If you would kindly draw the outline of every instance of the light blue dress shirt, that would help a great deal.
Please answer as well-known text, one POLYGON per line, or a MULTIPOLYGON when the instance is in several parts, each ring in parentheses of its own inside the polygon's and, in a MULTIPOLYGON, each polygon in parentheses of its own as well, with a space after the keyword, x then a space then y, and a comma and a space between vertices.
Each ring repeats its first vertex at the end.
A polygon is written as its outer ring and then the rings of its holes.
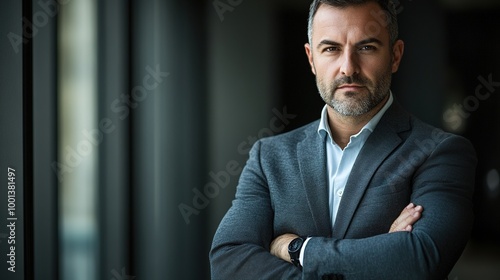
MULTIPOLYGON (((351 136, 348 144, 343 150, 336 144, 333 138, 329 127, 327 105, 323 108, 320 123, 317 131, 321 135, 327 134, 326 149, 327 157, 328 187, 330 216, 332 220, 332 227, 334 226, 338 210, 347 181, 350 173, 357 157, 369 136, 373 131, 384 114, 393 102, 393 97, 391 92, 388 100, 379 112, 356 134, 351 136)), ((303 264, 303 254, 306 246, 309 239, 307 239, 302 247, 300 255, 300 263, 303 264)))

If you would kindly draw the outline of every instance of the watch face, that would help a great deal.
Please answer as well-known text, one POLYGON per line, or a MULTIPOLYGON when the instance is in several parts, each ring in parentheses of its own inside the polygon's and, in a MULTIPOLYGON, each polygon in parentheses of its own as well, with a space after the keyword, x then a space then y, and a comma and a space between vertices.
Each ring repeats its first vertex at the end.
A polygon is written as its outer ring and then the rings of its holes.
POLYGON ((289 245, 289 251, 294 252, 300 249, 301 245, 302 245, 303 241, 301 238, 297 238, 293 240, 292 241, 289 245))

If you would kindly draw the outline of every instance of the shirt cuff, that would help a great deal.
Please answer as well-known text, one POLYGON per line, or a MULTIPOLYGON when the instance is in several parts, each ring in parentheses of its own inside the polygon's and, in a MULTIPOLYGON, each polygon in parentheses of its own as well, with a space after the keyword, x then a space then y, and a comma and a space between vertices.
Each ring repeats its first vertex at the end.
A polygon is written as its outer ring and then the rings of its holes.
POLYGON ((307 244, 311 238, 312 237, 308 237, 304 242, 299 255, 299 261, 302 267, 304 266, 304 256, 305 248, 307 244))

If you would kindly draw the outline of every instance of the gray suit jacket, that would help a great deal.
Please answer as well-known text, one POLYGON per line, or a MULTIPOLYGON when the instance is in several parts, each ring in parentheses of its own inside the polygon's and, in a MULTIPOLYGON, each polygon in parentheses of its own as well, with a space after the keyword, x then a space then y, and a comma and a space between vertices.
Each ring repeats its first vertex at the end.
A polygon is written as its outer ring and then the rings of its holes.
POLYGON ((258 141, 251 150, 249 159, 241 175, 233 204, 223 219, 215 235, 210 254, 212 279, 444 279, 459 258, 468 240, 473 224, 473 207, 472 202, 476 160, 474 149, 466 139, 429 126, 409 115, 394 103, 384 115, 360 152, 346 185, 333 230, 329 213, 325 139, 317 133, 318 121, 288 133, 258 141), (305 250, 303 271, 269 254, 270 242, 284 232, 312 237, 305 250), (411 232, 388 233, 391 224, 410 201, 424 207, 423 215, 411 232))

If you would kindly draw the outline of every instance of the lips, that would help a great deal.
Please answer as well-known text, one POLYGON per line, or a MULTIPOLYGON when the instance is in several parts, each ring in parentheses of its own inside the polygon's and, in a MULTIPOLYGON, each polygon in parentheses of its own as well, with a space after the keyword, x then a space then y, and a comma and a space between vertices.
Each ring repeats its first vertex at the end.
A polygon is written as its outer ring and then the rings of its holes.
POLYGON ((336 88, 338 89, 342 89, 355 90, 359 89, 364 88, 364 86, 356 84, 344 84, 346 85, 342 85, 336 88))

